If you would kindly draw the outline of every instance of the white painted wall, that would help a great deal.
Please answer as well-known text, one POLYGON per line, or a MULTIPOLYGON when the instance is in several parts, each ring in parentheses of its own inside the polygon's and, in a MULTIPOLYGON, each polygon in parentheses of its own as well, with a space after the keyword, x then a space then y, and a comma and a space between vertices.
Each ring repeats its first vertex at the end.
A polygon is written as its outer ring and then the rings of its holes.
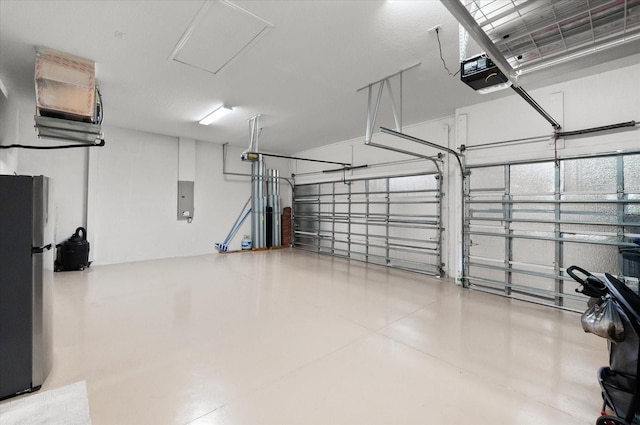
MULTIPOLYGON (((19 114, 18 109, 2 89, 0 92, 0 145, 7 145, 19 143, 18 131, 19 123, 19 114)), ((18 154, 18 149, 13 148, 11 149, 0 149, 0 174, 13 174, 17 172, 18 154)), ((0 86, 3 87, 2 81, 0 81, 0 86)))
MULTIPOLYGON (((403 154, 365 145, 362 137, 296 153, 297 157, 323 160, 346 163, 356 166, 368 165, 369 167, 347 172, 346 176, 361 177, 414 172, 434 169, 429 161, 418 159, 403 154), (373 165, 387 162, 403 161, 403 163, 381 167, 373 165), (404 162, 409 159, 413 159, 410 163, 404 162)), ((427 140, 440 145, 448 146, 449 140, 449 131, 454 122, 452 117, 446 117, 441 119, 404 127, 403 132, 410 135, 427 140)), ((313 181, 328 181, 342 178, 343 172, 321 173, 322 170, 339 169, 341 165, 336 165, 302 161, 292 161, 292 169, 296 176, 296 183, 302 183, 313 181)), ((419 145, 382 133, 373 134, 372 142, 419 153, 428 156, 437 155, 439 151, 429 147, 419 145)))
POLYGON ((196 141, 195 139, 179 137, 178 160, 178 181, 195 181, 196 157, 196 141))
MULTIPOLYGON (((98 150, 97 161, 94 258, 96 264, 115 263, 167 257, 196 255, 215 252, 214 243, 223 241, 250 194, 250 179, 243 177, 223 177, 222 172, 222 145, 199 141, 195 142, 194 220, 190 223, 177 219, 178 146, 178 138, 107 126, 105 130, 106 146, 98 150)), ((239 160, 241 149, 231 149, 228 160, 229 170, 240 173, 250 173, 250 165, 239 160)), ((248 220, 230 245, 230 249, 240 249, 240 241, 243 234, 251 232, 248 220)))
MULTIPOLYGON (((640 122, 640 63, 587 77, 530 91, 530 95, 562 125, 564 130, 569 131, 635 120, 640 122)), ((514 93, 514 95, 492 101, 457 109, 455 118, 449 117, 404 128, 405 133, 457 150, 460 145, 475 146, 484 143, 553 134, 551 125, 514 93), (449 138, 443 128, 449 126, 449 138)), ((448 200, 443 205, 443 223, 444 227, 443 256, 448 276, 456 277, 460 274, 461 185, 460 172, 453 158, 447 157, 445 190, 448 200)), ((357 165, 409 158, 404 155, 363 146, 364 137, 297 153, 297 156, 353 163, 357 165)), ((558 141, 558 156, 565 156, 623 149, 640 149, 640 131, 637 127, 632 130, 587 136, 558 141)), ((466 154, 469 164, 554 157, 554 145, 548 140, 517 145, 468 150, 466 154)), ((293 162, 292 171, 298 174, 297 183, 340 179, 340 173, 302 175, 306 173, 335 167, 320 164, 293 162)), ((382 134, 376 134, 372 141, 432 155, 435 151, 382 134)), ((421 167, 421 162, 374 169, 368 169, 346 174, 359 176, 392 174, 400 170, 414 170, 421 167)))
MULTIPOLYGON (((350 163, 354 166, 368 165, 368 167, 347 172, 345 177, 370 177, 395 175, 428 171, 433 171, 435 167, 431 161, 410 157, 404 154, 364 145, 364 137, 353 139, 297 153, 295 156, 306 158, 320 159, 330 161, 350 163), (388 164, 382 166, 374 164, 388 164)), ((403 127, 404 133, 448 148, 453 142, 453 131, 454 117, 446 117, 441 119, 403 127)), ((449 186, 443 187, 444 199, 442 206, 442 223, 445 230, 443 234, 442 257, 447 273, 453 277, 456 256, 451 254, 450 243, 456 243, 449 238, 451 212, 461 203, 459 192, 452 193, 449 186)), ((292 161, 292 168, 296 174, 296 184, 301 183, 340 180, 343 176, 343 172, 322 173, 318 171, 340 168, 339 164, 335 165, 301 161, 292 161)), ((372 142, 430 156, 438 155, 441 151, 381 133, 373 134, 372 142)), ((445 156, 443 171, 445 178, 445 184, 458 178, 459 172, 456 163, 445 156)), ((363 120, 363 136, 365 126, 363 120)))
MULTIPOLYGON (((530 95, 562 125, 562 131, 571 131, 640 119, 640 64, 638 64, 530 91, 530 95)), ((467 127, 465 134, 458 134, 458 141, 469 146, 498 141, 552 134, 551 126, 518 96, 514 95, 493 101, 458 109, 456 113, 457 119, 466 115, 467 127)), ((620 149, 640 149, 639 130, 626 131, 571 138, 558 143, 558 156, 564 156, 620 149)), ((488 148, 466 152, 469 164, 518 159, 554 158, 554 145, 548 140, 507 147, 488 148)))
MULTIPOLYGON (((60 243, 72 235, 77 227, 86 227, 87 163, 88 152, 86 148, 80 149, 44 150, 19 149, 18 173, 25 175, 44 175, 50 177, 50 196, 53 200, 55 211, 56 222, 54 228, 55 242, 60 243)), ((65 145, 69 142, 39 139, 34 128, 34 119, 32 114, 21 113, 19 123, 19 135, 20 143, 25 145, 46 146, 65 145)))
MULTIPOLYGON (((179 169, 179 138, 143 132, 104 125, 106 145, 102 148, 53 150, 21 150, 17 171, 22 174, 44 174, 52 179, 52 196, 57 213, 56 242, 61 242, 67 238, 80 226, 86 227, 91 247, 90 255, 95 264, 106 264, 169 257, 195 255, 215 252, 214 243, 223 241, 250 194, 250 179, 245 177, 223 177, 222 172, 222 145, 195 140, 195 168, 190 171, 195 177, 195 202, 194 219, 192 223, 177 219, 177 185, 179 169)), ((48 145, 63 143, 50 140, 38 140, 33 127, 33 116, 24 113, 20 117, 19 136, 21 144, 48 145)), ((229 172, 250 173, 250 165, 239 160, 242 149, 234 148, 229 151, 228 164, 229 172)), ((280 169, 283 176, 290 175, 288 160, 268 159, 268 167, 280 169)), ((248 220, 231 245, 231 249, 239 249, 242 235, 251 231, 248 220)), ((290 206, 290 191, 285 183, 282 188, 283 206, 290 206)))
MULTIPOLYGON (((18 153, 0 152, 0 165, 4 172, 47 175, 52 177, 57 220, 56 243, 66 239, 79 226, 87 226, 95 264, 102 264, 215 252, 212 244, 223 241, 250 193, 250 178, 222 175, 222 145, 196 141, 195 190, 195 215, 192 224, 177 220, 178 138, 113 127, 105 126, 106 147, 87 149, 52 151, 22 150, 18 153)), ((560 118, 566 131, 640 118, 640 64, 573 81, 531 91, 531 95, 544 107, 560 118)), ((406 133, 455 149, 462 141, 467 145, 551 133, 550 126, 516 95, 457 110, 456 116, 406 127, 406 133), (462 135, 457 121, 465 116, 466 130, 462 135)), ((295 154, 296 156, 324 159, 361 165, 409 159, 404 155, 364 146, 362 139, 354 139, 295 154)), ((448 158, 446 197, 443 221, 446 229, 443 256, 449 276, 456 276, 460 186, 455 165, 448 158)), ((640 148, 638 130, 566 140, 560 155, 606 150, 640 148)), ((6 102, 0 100, 0 120, 2 138, 16 138, 22 144, 51 144, 57 142, 38 140, 33 129, 33 115, 19 114, 6 102)), ((509 148, 469 151, 469 162, 553 156, 553 149, 546 141, 509 148)), ((340 173, 303 176, 303 173, 335 167, 307 162, 267 158, 267 167, 280 169, 282 177, 296 172, 298 181, 340 179, 340 173)), ((348 173, 354 176, 371 176, 425 170, 425 162, 415 161, 384 167, 374 167, 348 173)), ((228 172, 249 173, 250 165, 239 160, 242 148, 230 148, 227 160, 228 172)), ((376 134, 373 141, 415 151, 413 144, 382 134, 376 134)), ((289 185, 282 184, 282 206, 291 206, 289 185)), ((239 233, 231 248, 238 249, 242 235, 250 232, 248 223, 239 233)), ((421 153, 432 155, 437 151, 426 147, 418 147, 421 153)))

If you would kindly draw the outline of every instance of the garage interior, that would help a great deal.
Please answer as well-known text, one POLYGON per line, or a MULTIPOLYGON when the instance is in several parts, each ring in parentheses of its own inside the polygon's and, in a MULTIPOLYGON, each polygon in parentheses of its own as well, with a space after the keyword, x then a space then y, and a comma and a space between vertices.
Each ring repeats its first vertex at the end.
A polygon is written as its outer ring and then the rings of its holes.
MULTIPOLYGON (((595 424, 604 406, 597 371, 610 363, 610 343, 582 330, 580 315, 593 305, 566 269, 577 265, 603 280, 608 272, 638 295, 640 270, 640 0, 260 1, 230 0, 166 1, 0 1, 0 176, 48 176, 48 217, 55 249, 45 264, 45 292, 50 288, 51 365, 40 387, 0 395, 0 423, 157 424, 415 424, 419 423, 484 424, 595 424), (40 90, 79 85, 66 81, 43 82, 41 61, 49 54, 76 71, 81 60, 92 64, 91 119, 44 107, 40 90), (86 263, 65 270, 60 254, 74 233, 88 250, 86 263), (201 124, 213 111, 227 114, 210 124, 201 124)), ((8 315, 13 264, 9 256, 15 232, 4 222, 0 290, 0 370, 12 370, 12 324, 32 321, 32 312, 8 315)), ((606 414, 618 417, 622 425, 625 414, 609 404, 606 414)), ((10 213, 12 199, 6 191, 0 201, 10 213)))

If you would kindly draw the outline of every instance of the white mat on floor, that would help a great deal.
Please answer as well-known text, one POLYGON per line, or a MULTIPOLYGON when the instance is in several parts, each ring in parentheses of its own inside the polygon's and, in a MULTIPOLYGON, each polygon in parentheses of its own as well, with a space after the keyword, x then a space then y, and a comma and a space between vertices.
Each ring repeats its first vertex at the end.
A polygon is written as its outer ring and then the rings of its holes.
POLYGON ((85 380, 64 387, 43 392, 37 392, 14 400, 10 400, 0 403, 0 424, 5 425, 91 425, 86 385, 85 380))

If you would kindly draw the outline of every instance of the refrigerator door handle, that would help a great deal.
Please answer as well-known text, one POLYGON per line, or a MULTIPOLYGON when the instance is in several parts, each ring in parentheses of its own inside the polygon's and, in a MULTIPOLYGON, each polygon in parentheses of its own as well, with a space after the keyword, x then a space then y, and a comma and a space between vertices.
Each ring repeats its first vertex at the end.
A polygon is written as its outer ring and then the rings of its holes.
POLYGON ((43 253, 51 249, 52 249, 52 244, 48 244, 42 247, 33 247, 32 250, 32 254, 36 254, 43 253))

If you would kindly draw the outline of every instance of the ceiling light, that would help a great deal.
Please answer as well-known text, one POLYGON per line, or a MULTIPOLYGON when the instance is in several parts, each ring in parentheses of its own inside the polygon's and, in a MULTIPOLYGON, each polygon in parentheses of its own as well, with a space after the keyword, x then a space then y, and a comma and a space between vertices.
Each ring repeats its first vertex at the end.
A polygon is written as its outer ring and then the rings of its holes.
POLYGON ((223 116, 226 115, 234 109, 233 108, 222 105, 216 109, 199 121, 199 124, 205 125, 209 125, 223 116))

